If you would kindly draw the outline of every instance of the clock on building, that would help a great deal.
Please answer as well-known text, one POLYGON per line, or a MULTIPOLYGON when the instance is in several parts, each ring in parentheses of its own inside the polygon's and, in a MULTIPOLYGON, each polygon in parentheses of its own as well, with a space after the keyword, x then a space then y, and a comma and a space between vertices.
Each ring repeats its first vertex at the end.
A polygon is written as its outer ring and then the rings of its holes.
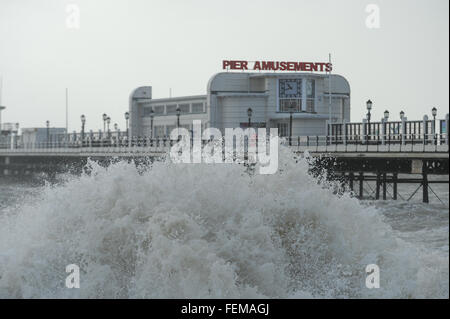
POLYGON ((297 98, 301 97, 301 79, 280 79, 279 82, 279 97, 282 98, 297 98))

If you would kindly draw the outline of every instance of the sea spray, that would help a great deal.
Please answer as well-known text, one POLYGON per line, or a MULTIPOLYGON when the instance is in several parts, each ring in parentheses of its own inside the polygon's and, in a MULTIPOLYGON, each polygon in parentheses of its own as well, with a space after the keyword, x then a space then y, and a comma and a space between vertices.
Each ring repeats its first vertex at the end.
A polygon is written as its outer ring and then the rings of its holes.
POLYGON ((257 298, 261 297, 280 298, 409 298, 432 297, 448 298, 448 256, 426 251, 398 238, 374 207, 365 207, 347 193, 339 196, 308 174, 308 163, 303 159, 295 160, 290 150, 280 146, 279 169, 275 175, 251 175, 242 164, 173 164, 168 161, 155 162, 145 169, 138 169, 133 163, 117 162, 105 168, 90 161, 89 174, 68 177, 61 185, 47 185, 39 194, 15 209, 5 208, 0 217, 0 298, 257 298), (81 273, 80 289, 65 288, 66 268, 69 264, 79 265, 81 273), (368 289, 365 285, 366 276, 365 269, 368 264, 378 264, 381 275, 379 289, 368 289))

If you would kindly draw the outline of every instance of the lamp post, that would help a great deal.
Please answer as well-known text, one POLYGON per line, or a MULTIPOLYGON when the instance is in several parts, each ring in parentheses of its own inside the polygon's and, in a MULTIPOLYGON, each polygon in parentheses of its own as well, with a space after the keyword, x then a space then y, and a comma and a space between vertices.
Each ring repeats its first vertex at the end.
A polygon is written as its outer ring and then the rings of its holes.
POLYGON ((177 128, 181 127, 180 126, 180 120, 181 110, 178 106, 176 110, 177 122, 177 128))
POLYGON ((405 119, 405 112, 402 110, 399 115, 400 115, 400 119, 402 124, 401 125, 401 131, 400 128, 398 133, 400 134, 401 141, 402 145, 404 143, 405 133, 406 135, 406 131, 405 124, 406 126, 405 119))
POLYGON ((151 131, 150 138, 153 139, 153 131, 154 115, 154 111, 152 107, 150 111, 151 127, 151 131))
POLYGON ((370 99, 366 102, 367 111, 368 111, 366 115, 367 120, 368 124, 368 128, 367 132, 368 138, 370 138, 371 130, 370 122, 371 118, 371 111, 373 103, 370 99))
POLYGON ((111 119, 108 115, 106 119, 107 127, 108 138, 110 138, 110 127, 111 119))
POLYGON ((15 135, 11 134, 12 139, 13 138, 15 137, 14 142, 14 148, 17 148, 18 144, 19 127, 19 123, 15 123, 15 135))
MULTIPOLYGON (((384 114, 383 123, 384 135, 383 140, 387 139, 386 138, 386 135, 388 135, 387 132, 387 125, 389 117, 389 111, 387 110, 385 110, 384 114)), ((390 133, 389 136, 390 137, 390 133)), ((390 138, 388 139, 390 140, 390 138)))
POLYGON ((384 118, 385 122, 387 122, 389 117, 389 111, 387 110, 385 110, 384 114, 384 118))
POLYGON ((81 120, 81 124, 82 122, 81 131, 81 139, 82 143, 84 142, 85 132, 85 126, 86 118, 84 114, 80 116, 81 120))
POLYGON ((437 108, 435 107, 432 108, 432 114, 434 122, 436 120, 437 112, 437 108))
POLYGON ((248 120, 248 128, 250 128, 252 124, 251 125, 251 120, 253 112, 252 108, 248 108, 247 112, 248 120))
POLYGON ((290 118, 289 121, 289 146, 293 145, 292 144, 292 132, 293 114, 295 107, 293 103, 291 103, 289 107, 290 118))
POLYGON ((432 108, 433 124, 433 137, 435 141, 435 145, 437 145, 437 141, 436 124, 437 108, 435 107, 432 108))
POLYGON ((126 133, 128 139, 129 137, 129 120, 130 116, 129 112, 125 112, 124 117, 125 115, 126 125, 126 133))
POLYGON ((47 148, 49 144, 50 132, 50 122, 48 119, 46 122, 46 134, 47 148))
POLYGON ((120 137, 119 134, 119 128, 117 123, 114 124, 114 125, 116 145, 118 144, 119 138, 120 137))
POLYGON ((104 127, 103 132, 106 133, 106 122, 108 118, 107 114, 105 112, 102 116, 103 121, 104 123, 104 127))

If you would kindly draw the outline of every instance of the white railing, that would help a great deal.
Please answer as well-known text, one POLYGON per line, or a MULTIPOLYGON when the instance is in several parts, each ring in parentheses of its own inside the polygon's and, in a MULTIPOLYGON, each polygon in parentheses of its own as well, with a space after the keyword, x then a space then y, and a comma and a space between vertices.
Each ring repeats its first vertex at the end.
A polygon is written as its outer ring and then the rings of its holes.
MULTIPOLYGON (((377 136, 377 138, 372 138, 368 136, 347 136, 343 135, 323 136, 298 136, 290 138, 288 137, 284 138, 282 143, 291 147, 295 150, 300 151, 321 152, 325 153, 336 152, 356 152, 360 153, 369 152, 425 152, 444 153, 449 151, 448 146, 448 138, 447 134, 425 134, 420 136, 416 134, 377 136)), ((104 156, 127 153, 163 153, 169 150, 171 146, 175 142, 165 138, 152 139, 148 138, 136 138, 129 141, 125 140, 78 140, 71 142, 63 142, 21 143, 17 141, 6 143, 0 143, 0 154, 18 153, 25 154, 34 154, 38 153, 47 154, 101 154, 104 156)), ((204 145, 208 141, 203 141, 204 145)))

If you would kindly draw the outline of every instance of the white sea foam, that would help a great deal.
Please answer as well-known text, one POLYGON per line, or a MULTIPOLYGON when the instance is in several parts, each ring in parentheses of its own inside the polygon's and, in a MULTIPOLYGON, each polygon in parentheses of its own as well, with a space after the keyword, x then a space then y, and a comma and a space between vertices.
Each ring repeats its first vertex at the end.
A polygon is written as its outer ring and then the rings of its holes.
POLYGON ((105 298, 251 298, 266 297, 289 298, 411 298, 430 297, 449 298, 449 256, 436 251, 429 251, 399 239, 374 207, 365 207, 347 194, 339 196, 320 185, 308 174, 306 160, 293 161, 291 152, 281 146, 278 173, 273 175, 249 175, 244 166, 232 164, 172 164, 168 162, 155 162, 150 169, 141 172, 135 165, 122 162, 103 168, 91 162, 92 173, 70 178, 59 186, 46 186, 40 194, 17 209, 6 209, 0 217, 0 298, 17 297, 24 298, 105 298), (65 289, 65 266, 76 263, 81 269, 81 289, 65 289), (365 266, 373 263, 380 267, 380 289, 365 288, 365 266))

